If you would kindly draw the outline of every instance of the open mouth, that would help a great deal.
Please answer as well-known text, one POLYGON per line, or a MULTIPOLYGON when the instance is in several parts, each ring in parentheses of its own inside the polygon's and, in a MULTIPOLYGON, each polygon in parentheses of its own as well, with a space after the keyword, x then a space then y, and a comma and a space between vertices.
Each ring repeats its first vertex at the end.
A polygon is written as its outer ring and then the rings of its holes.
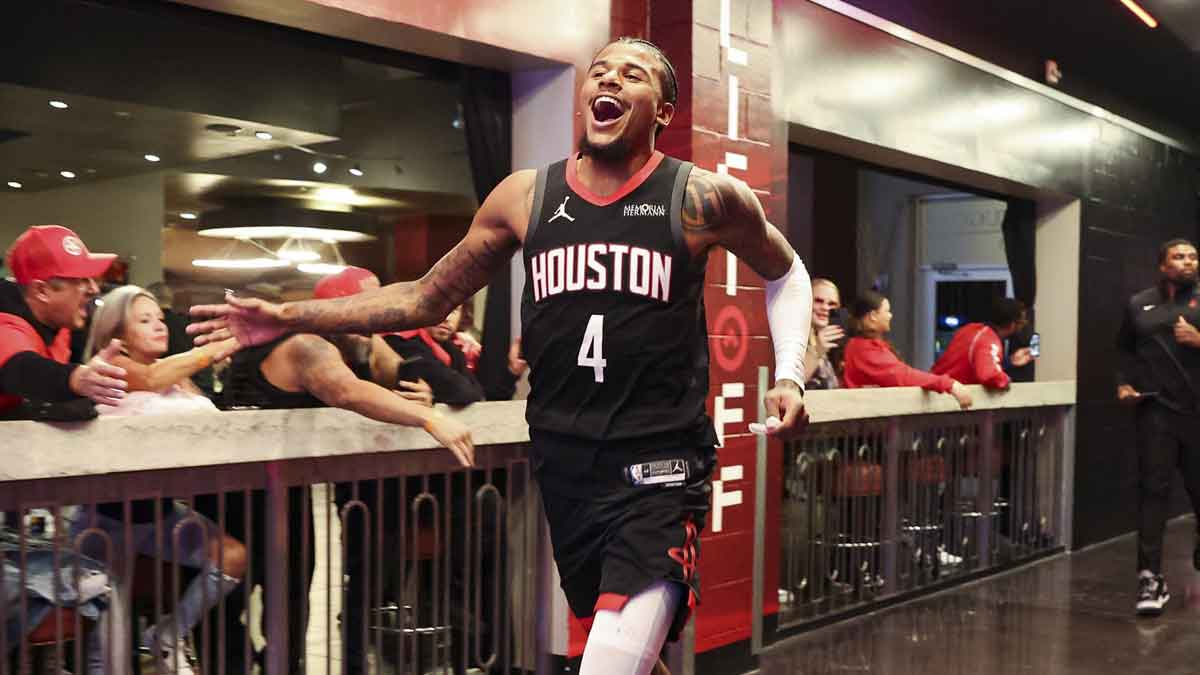
POLYGON ((625 108, 621 102, 612 96, 602 95, 594 99, 591 107, 594 119, 598 125, 604 126, 614 122, 623 116, 625 112, 625 108))

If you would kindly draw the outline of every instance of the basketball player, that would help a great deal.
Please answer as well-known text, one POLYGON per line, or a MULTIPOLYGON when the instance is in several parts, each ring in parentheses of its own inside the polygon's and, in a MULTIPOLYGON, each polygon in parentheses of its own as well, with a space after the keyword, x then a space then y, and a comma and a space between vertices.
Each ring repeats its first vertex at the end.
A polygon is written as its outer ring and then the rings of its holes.
POLYGON ((775 385, 764 397, 770 435, 791 436, 805 425, 801 385, 811 310, 811 290, 807 271, 783 236, 767 221, 758 199, 744 182, 667 157, 654 149, 657 134, 672 121, 678 90, 673 67, 656 45, 624 37, 598 51, 578 96, 585 123, 577 154, 540 170, 517 171, 501 182, 482 204, 465 238, 421 279, 341 299, 278 304, 230 297, 224 305, 193 307, 193 316, 210 319, 192 326, 200 343, 234 335, 242 345, 260 344, 286 331, 377 333, 434 324, 477 291, 522 247, 526 276, 522 307, 523 351, 532 372, 527 412, 536 469, 564 590, 574 614, 592 622, 580 672, 584 675, 651 672, 666 637, 676 638, 697 598, 698 537, 709 507, 709 476, 715 462, 713 425, 705 413, 708 376, 707 335, 702 293, 707 254, 716 247, 726 247, 767 280, 767 314, 776 352, 775 385))

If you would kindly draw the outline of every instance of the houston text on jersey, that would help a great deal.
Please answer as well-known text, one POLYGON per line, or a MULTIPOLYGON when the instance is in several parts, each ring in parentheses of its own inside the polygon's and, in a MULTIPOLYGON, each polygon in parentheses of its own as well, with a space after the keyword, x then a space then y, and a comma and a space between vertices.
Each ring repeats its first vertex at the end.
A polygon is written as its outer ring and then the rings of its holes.
POLYGON ((530 259, 530 272, 535 302, 565 292, 610 290, 638 295, 665 302, 670 300, 672 256, 658 251, 624 244, 604 243, 570 245, 541 252, 530 259))

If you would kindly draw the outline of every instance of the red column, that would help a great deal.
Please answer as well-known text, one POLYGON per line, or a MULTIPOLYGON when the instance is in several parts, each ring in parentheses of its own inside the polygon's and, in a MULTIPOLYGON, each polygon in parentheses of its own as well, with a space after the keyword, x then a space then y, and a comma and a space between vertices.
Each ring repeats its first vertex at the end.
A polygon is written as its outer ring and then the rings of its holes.
MULTIPOLYGON (((675 120, 660 139, 659 147, 669 154, 694 161, 700 168, 732 175, 746 181, 759 196, 771 221, 786 227, 787 144, 786 125, 773 116, 771 102, 773 11, 771 0, 695 0, 690 3, 654 3, 650 16, 650 38, 664 48, 675 64, 680 81, 680 102, 675 120)), ((756 441, 745 426, 756 417, 761 392, 758 386, 758 367, 774 365, 765 312, 763 279, 721 249, 710 256, 705 297, 709 327, 711 356, 710 409, 724 440, 714 484, 714 505, 702 542, 702 602, 696 614, 696 648, 699 653, 751 638, 752 620, 756 441)), ((773 441, 768 448, 768 466, 780 468, 767 476, 764 607, 767 614, 778 612, 779 529, 777 525, 781 495, 782 445, 773 441)))

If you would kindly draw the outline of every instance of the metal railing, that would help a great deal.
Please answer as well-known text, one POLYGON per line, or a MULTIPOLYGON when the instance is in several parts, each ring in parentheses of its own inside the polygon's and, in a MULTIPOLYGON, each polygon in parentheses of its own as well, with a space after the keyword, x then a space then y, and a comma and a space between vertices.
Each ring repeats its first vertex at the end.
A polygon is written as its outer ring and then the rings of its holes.
MULTIPOLYGON (((0 673, 61 672, 196 672, 212 675, 255 672, 364 673, 502 673, 534 671, 540 648, 536 608, 544 591, 537 585, 542 517, 525 443, 496 444, 478 448, 475 469, 462 470, 450 454, 406 434, 350 416, 342 455, 303 457, 327 440, 296 448, 287 459, 129 472, 102 471, 113 467, 81 458, 78 476, 52 477, 44 466, 37 479, 0 482, 4 537, 0 539, 0 673), (403 438, 374 440, 375 445, 418 448, 392 452, 355 453, 354 428, 403 438), (160 659, 162 644, 183 647, 160 659)), ((225 413, 238 429, 260 431, 239 441, 248 459, 273 452, 249 449, 266 429, 260 420, 299 421, 298 410, 225 413)), ((103 419, 111 440, 131 439, 140 423, 123 430, 103 419)), ((137 454, 128 447, 87 443, 89 452, 137 454)), ((186 443, 160 449, 189 465, 186 443)), ((214 442, 203 439, 197 457, 214 442)), ((150 433, 149 443, 168 438, 150 433)))
MULTIPOLYGON (((422 431, 372 422, 339 410, 255 411, 97 420, 86 425, 9 422, 1 424, 0 509, 8 535, 0 538, 0 675, 36 672, 162 672, 182 663, 201 673, 547 673, 568 647, 566 608, 557 584, 530 464, 522 402, 477 404, 455 413, 475 434, 478 467, 465 472, 422 431), (163 668, 153 635, 189 637, 163 668)), ((802 440, 783 449, 783 466, 768 466, 768 441, 759 439, 752 498, 743 500, 754 512, 755 650, 805 626, 1054 551, 1068 541, 1072 383, 1019 387, 1000 398, 977 392, 978 410, 956 413, 948 402, 912 389, 809 393, 814 423, 802 440), (778 591, 778 610, 760 603, 778 591), (782 503, 766 500, 779 486, 782 503)), ((695 655, 673 652, 685 674, 695 655)), ((698 611, 720 613, 723 608, 708 603, 698 611)))
POLYGON ((1064 459, 1070 411, 1064 405, 844 420, 814 424, 805 438, 785 448, 778 627, 782 630, 799 627, 971 575, 992 571, 1060 549, 1066 544, 1064 497, 1064 459))

